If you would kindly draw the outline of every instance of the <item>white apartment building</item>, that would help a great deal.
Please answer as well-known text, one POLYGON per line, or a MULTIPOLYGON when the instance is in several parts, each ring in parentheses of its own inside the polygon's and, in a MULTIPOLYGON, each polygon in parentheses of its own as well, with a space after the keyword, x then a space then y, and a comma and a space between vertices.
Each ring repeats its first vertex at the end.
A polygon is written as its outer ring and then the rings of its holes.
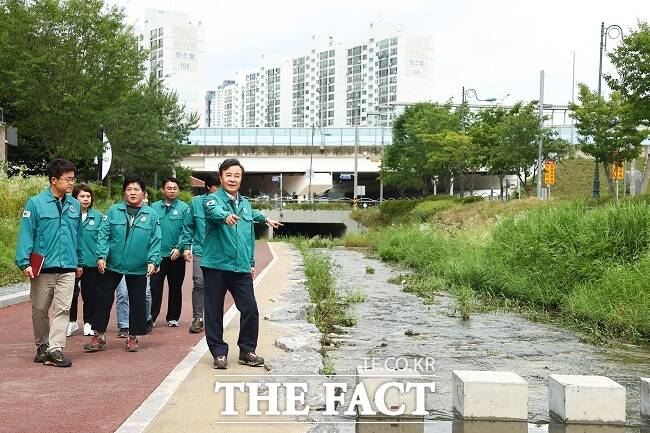
MULTIPOLYGON (((192 22, 186 13, 153 9, 145 9, 144 18, 136 27, 140 49, 151 50, 149 60, 146 64, 147 72, 163 80, 167 88, 176 91, 180 103, 186 105, 186 113, 196 112, 200 117, 204 117, 205 107, 206 69, 205 32, 201 22, 192 22)), ((198 124, 208 125, 204 120, 198 124)))
MULTIPOLYGON (((357 124, 364 126, 389 126, 405 105, 433 100, 433 41, 430 35, 407 33, 393 25, 381 24, 371 24, 368 39, 358 44, 348 45, 331 37, 324 40, 313 38, 311 52, 275 63, 265 62, 256 70, 237 73, 233 85, 241 95, 242 122, 232 126, 256 127, 309 127, 313 125, 325 127, 342 127, 357 124)), ((224 107, 215 107, 212 112, 224 111, 224 107)), ((212 101, 219 104, 218 91, 212 101)), ((210 122, 209 126, 222 125, 218 122, 210 122)))

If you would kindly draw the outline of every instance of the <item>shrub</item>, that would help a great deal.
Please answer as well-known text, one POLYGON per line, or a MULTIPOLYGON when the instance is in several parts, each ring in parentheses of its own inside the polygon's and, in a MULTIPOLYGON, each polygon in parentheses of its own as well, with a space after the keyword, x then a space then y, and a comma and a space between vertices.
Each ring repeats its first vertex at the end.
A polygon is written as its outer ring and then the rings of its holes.
POLYGON ((450 200, 437 200, 435 201, 425 201, 420 203, 413 209, 411 213, 416 220, 422 222, 428 220, 439 212, 451 208, 456 204, 450 200))
POLYGON ((389 217, 394 218, 406 215, 410 213, 422 200, 389 200, 383 202, 379 207, 380 212, 384 215, 389 217))

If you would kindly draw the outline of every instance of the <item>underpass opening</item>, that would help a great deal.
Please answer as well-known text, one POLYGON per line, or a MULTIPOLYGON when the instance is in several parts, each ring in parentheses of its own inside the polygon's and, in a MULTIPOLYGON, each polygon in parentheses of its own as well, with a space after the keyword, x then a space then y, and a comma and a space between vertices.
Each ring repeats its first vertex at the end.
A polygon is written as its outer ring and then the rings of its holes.
MULTIPOLYGON (((326 237, 343 237, 346 233, 346 226, 342 223, 297 223, 285 222, 283 226, 273 230, 273 236, 300 236, 311 237, 315 236, 326 237)), ((255 227, 256 233, 256 237, 265 238, 268 234, 268 227, 263 224, 256 224, 255 227)))

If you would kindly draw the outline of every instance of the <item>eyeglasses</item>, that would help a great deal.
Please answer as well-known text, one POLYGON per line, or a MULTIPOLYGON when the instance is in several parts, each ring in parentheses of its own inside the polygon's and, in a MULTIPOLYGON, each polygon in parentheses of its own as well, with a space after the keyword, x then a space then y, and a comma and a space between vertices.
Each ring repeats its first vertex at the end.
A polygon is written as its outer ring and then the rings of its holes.
POLYGON ((68 183, 72 183, 76 182, 76 177, 63 177, 59 179, 68 183))

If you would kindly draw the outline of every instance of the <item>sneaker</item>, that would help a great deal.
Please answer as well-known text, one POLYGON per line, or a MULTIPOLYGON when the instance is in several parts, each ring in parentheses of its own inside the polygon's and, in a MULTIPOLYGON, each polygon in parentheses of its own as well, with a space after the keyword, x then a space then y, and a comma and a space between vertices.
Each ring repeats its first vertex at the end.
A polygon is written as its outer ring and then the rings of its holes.
POLYGON ((76 331, 80 328, 76 322, 69 322, 67 329, 66 336, 69 337, 76 331))
POLYGON ((48 343, 43 343, 39 345, 38 346, 36 355, 34 359, 34 363, 42 363, 45 361, 46 355, 47 350, 49 346, 48 343))
POLYGON ((118 338, 127 338, 129 334, 129 328, 119 328, 117 335, 118 338))
POLYGON ((126 351, 129 352, 137 352, 139 351, 138 342, 137 338, 135 336, 129 335, 126 341, 126 351))
POLYGON ((95 335, 91 338, 90 342, 85 345, 84 346, 84 350, 87 352, 92 352, 103 351, 105 347, 106 341, 105 337, 101 337, 97 335, 95 335))
POLYGON ((178 321, 176 320, 171 320, 169 321, 168 322, 168 326, 171 327, 178 327, 178 321))
POLYGON ((239 359, 239 363, 245 365, 259 367, 264 365, 264 358, 258 356, 253 352, 240 352, 239 359))
POLYGON ((154 325, 154 323, 151 319, 147 321, 147 323, 145 331, 148 334, 152 332, 154 325))
POLYGON ((194 334, 202 332, 204 327, 203 320, 199 318, 195 318, 197 319, 194 319, 190 328, 189 327, 189 332, 194 334))
POLYGON ((73 364, 70 359, 66 358, 61 350, 54 350, 47 353, 44 361, 44 365, 49 365, 57 367, 69 367, 73 364))
POLYGON ((85 323, 83 329, 83 335, 86 336, 94 336, 94 332, 90 323, 85 323))
POLYGON ((214 360, 213 364, 215 369, 226 369, 227 367, 227 357, 225 356, 217 356, 214 360))

